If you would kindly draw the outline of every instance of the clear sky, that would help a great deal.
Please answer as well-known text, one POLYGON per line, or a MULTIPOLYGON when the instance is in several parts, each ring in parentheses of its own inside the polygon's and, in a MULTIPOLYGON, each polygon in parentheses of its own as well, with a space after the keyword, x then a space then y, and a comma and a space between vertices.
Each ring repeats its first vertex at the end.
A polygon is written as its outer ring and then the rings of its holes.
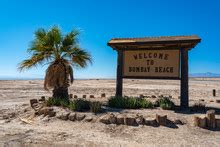
POLYGON ((189 55, 190 73, 200 73, 207 72, 220 73, 220 21, 220 0, 0 0, 0 77, 25 77, 43 78, 47 66, 35 68, 31 70, 20 73, 17 70, 17 64, 29 56, 26 51, 33 39, 35 30, 41 27, 48 28, 55 24, 60 26, 64 33, 71 31, 72 28, 77 28, 81 30, 80 42, 81 46, 89 51, 93 57, 93 64, 84 69, 75 70, 75 78, 115 78, 116 72, 116 52, 106 45, 111 38, 118 37, 133 37, 156 36, 185 35, 197 34, 202 38, 202 42, 197 47, 190 51, 189 55))

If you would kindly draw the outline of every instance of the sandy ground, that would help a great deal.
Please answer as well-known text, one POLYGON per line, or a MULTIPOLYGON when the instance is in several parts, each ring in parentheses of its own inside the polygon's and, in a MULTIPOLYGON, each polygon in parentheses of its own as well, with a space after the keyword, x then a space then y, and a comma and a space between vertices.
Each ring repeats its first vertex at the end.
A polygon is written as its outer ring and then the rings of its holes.
MULTIPOLYGON (((156 114, 166 114, 170 120, 180 119, 187 124, 184 125, 179 125, 175 128, 164 127, 162 126, 158 127, 142 126, 135 127, 122 125, 106 125, 99 122, 79 122, 63 121, 55 119, 51 119, 40 117, 35 119, 34 124, 26 124, 20 121, 19 117, 23 117, 32 111, 29 105, 29 100, 33 98, 39 98, 42 96, 51 96, 51 92, 44 91, 43 86, 43 81, 37 80, 29 80, 25 81, 0 81, 0 146, 44 146, 48 145, 65 146, 93 146, 171 146, 220 146, 220 131, 218 130, 213 131, 199 128, 193 126, 193 115, 203 116, 205 115, 200 113, 196 114, 189 114, 179 113, 172 111, 167 111, 159 109, 148 110, 123 110, 122 113, 137 113, 149 116, 153 116, 156 114), (3 119, 4 114, 12 115, 11 119, 3 119)), ((178 96, 180 95, 179 91, 180 81, 152 80, 124 80, 124 95, 130 96, 149 95, 171 95, 176 104, 179 104, 178 96)), ((195 78, 190 80, 189 86, 190 88, 190 105, 192 105, 200 99, 204 99, 207 107, 214 108, 219 111, 220 107, 220 104, 215 102, 216 99, 220 99, 220 79, 216 78, 195 78), (217 89, 217 97, 212 97, 212 89, 217 89)), ((76 80, 70 88, 70 93, 77 95, 80 97, 84 94, 90 95, 91 93, 100 100, 105 101, 108 99, 99 99, 101 93, 106 93, 107 97, 114 95, 115 91, 115 80, 76 80)), ((216 117, 220 117, 219 113, 216 117)))

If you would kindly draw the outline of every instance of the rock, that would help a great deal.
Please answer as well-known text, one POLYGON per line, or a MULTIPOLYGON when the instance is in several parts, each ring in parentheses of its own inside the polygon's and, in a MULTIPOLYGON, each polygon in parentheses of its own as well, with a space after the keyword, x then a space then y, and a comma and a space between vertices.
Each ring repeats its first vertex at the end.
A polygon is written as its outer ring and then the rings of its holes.
POLYGON ((148 126, 151 126, 155 127, 159 126, 159 125, 156 120, 157 119, 151 118, 145 118, 144 120, 144 124, 148 126))
POLYGON ((220 99, 216 99, 216 103, 220 103, 220 99))
POLYGON ((116 124, 117 119, 115 115, 112 113, 109 115, 109 122, 112 124, 116 124))
POLYGON ((48 114, 49 117, 53 117, 56 116, 56 112, 52 111, 51 110, 48 114))
POLYGON ((84 119, 86 122, 90 122, 94 119, 93 118, 92 116, 86 116, 86 118, 84 119))
POLYGON ((77 113, 76 116, 76 120, 79 121, 83 120, 86 116, 85 114, 77 113))
POLYGON ((38 103, 38 100, 36 99, 31 99, 30 102, 31 107, 33 108, 33 104, 38 103))
POLYGON ((44 102, 46 100, 45 97, 46 96, 42 96, 39 100, 39 101, 44 102))
POLYGON ((70 112, 64 110, 59 112, 58 112, 56 116, 57 118, 63 120, 67 120, 70 113, 70 112))
POLYGON ((163 98, 164 96, 165 95, 160 95, 159 98, 163 98))
POLYGON ((220 128, 220 119, 216 119, 215 121, 217 129, 218 128, 220 128))
POLYGON ((44 107, 35 112, 36 115, 42 115, 48 113, 48 112, 54 110, 52 108, 48 107, 44 107))
POLYGON ((15 114, 17 113, 13 112, 8 114, 9 118, 13 118, 17 115, 15 114))
POLYGON ((16 114, 14 113, 16 112, 12 112, 7 114, 2 115, 2 119, 7 119, 14 118, 16 114))
POLYGON ((99 121, 102 123, 106 124, 110 124, 109 117, 108 115, 104 115, 100 117, 99 121))
POLYGON ((159 125, 166 126, 167 124, 167 115, 160 115, 156 114, 156 120, 159 125))
POLYGON ((71 112, 68 117, 69 120, 71 121, 75 121, 76 119, 76 113, 72 112, 71 112))
POLYGON ((101 98, 105 98, 106 96, 105 92, 104 94, 103 92, 101 95, 101 98))
POLYGON ((36 115, 42 115, 47 116, 47 115, 51 117, 54 117, 56 114, 57 113, 53 111, 53 108, 48 107, 44 107, 35 112, 36 115))
POLYGON ((73 98, 73 94, 69 94, 69 98, 72 99, 73 98))
POLYGON ((11 117, 7 114, 6 114, 1 117, 4 119, 9 119, 11 117))
POLYGON ((136 119, 137 124, 139 125, 143 125, 144 123, 144 119, 142 115, 141 116, 137 116, 136 119))
POLYGON ((39 103, 34 103, 32 106, 32 108, 36 111, 41 110, 39 109, 43 108, 43 104, 39 103))
POLYGON ((152 95, 151 98, 158 98, 154 95, 152 95))
POLYGON ((124 122, 124 116, 120 114, 118 115, 117 115, 116 119, 116 123, 117 125, 121 125, 122 124, 123 126, 124 122))
POLYGON ((177 125, 184 125, 184 124, 180 119, 176 119, 176 121, 175 119, 173 123, 177 125))
POLYGON ((90 95, 90 98, 95 98, 94 95, 90 95))
POLYGON ((138 125, 134 116, 130 115, 127 115, 124 119, 124 121, 125 125, 132 126, 137 126, 138 125))

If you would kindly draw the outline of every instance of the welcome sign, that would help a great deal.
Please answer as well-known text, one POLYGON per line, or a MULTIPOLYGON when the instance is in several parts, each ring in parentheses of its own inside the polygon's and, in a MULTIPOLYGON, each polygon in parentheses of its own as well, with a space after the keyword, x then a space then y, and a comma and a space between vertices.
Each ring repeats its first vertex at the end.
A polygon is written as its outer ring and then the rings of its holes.
POLYGON ((145 78, 149 77, 150 78, 179 78, 180 76, 180 72, 179 74, 180 68, 180 50, 128 50, 123 52, 124 63, 123 68, 123 77, 127 78, 132 77, 141 78, 141 77, 145 78))
POLYGON ((116 96, 121 97, 123 96, 123 78, 138 79, 165 79, 180 80, 180 104, 181 108, 188 108, 189 106, 188 67, 188 51, 195 47, 201 40, 198 36, 194 35, 190 36, 166 36, 154 37, 132 38, 112 38, 107 44, 117 51, 117 67, 116 90, 116 96))

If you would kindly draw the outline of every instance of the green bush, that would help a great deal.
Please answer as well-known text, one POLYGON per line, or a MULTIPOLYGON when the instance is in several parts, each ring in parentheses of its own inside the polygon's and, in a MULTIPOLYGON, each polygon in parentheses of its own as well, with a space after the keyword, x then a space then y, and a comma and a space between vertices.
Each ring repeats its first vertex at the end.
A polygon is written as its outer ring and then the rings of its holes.
POLYGON ((46 105, 49 106, 61 106, 67 108, 68 108, 73 111, 80 111, 80 112, 84 111, 88 111, 90 110, 95 113, 98 113, 102 111, 101 107, 102 105, 102 103, 97 101, 98 102, 91 102, 87 100, 81 99, 77 99, 72 101, 64 99, 57 98, 53 98, 51 97, 46 101, 46 105))
POLYGON ((61 100, 60 102, 60 106, 65 107, 67 107, 68 109, 70 101, 68 100, 61 100))
POLYGON ((76 109, 75 102, 71 101, 70 100, 68 108, 72 111, 75 111, 76 109))
POLYGON ((137 102, 137 106, 141 108, 153 108, 154 107, 153 103, 145 99, 138 98, 136 104, 137 102))
POLYGON ((108 106, 118 108, 123 108, 124 104, 124 98, 120 97, 111 97, 108 101, 108 106))
POLYGON ((59 106, 68 107, 69 101, 65 99, 57 98, 50 97, 46 102, 46 105, 49 106, 59 106))
POLYGON ((146 108, 153 108, 153 104, 149 101, 145 99, 132 97, 111 97, 108 102, 108 106, 111 107, 118 108, 131 109, 146 108))
MULTIPOLYGON (((139 108, 137 105, 137 99, 132 97, 128 98, 130 97, 126 97, 125 99, 124 97, 124 105, 125 103, 124 108, 132 109, 139 108)), ((122 105, 123 105, 123 104, 122 103, 122 105)))
POLYGON ((159 99, 155 102, 154 106, 156 107, 160 107, 165 110, 170 110, 174 109, 175 105, 174 102, 172 102, 169 98, 165 97, 159 99))
POLYGON ((102 112, 102 107, 101 109, 102 103, 98 101, 95 101, 90 103, 90 108, 91 112, 95 113, 96 114, 102 112))
POLYGON ((90 102, 86 100, 80 99, 75 100, 73 101, 75 105, 75 111, 86 111, 90 110, 90 102))

